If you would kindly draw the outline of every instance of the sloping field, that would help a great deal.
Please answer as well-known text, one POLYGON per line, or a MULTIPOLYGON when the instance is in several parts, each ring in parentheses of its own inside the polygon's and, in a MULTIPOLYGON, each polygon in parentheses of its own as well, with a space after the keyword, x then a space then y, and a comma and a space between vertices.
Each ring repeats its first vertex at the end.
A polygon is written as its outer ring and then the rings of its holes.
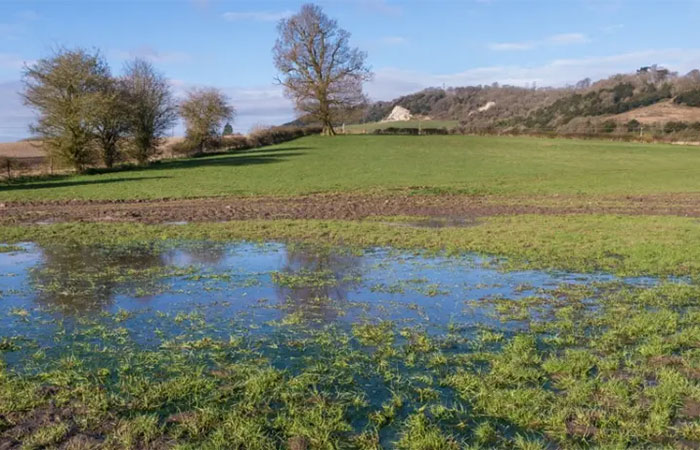
POLYGON ((687 122, 700 122, 700 108, 681 105, 676 104, 669 100, 645 107, 639 108, 620 114, 612 116, 615 120, 622 122, 626 122, 634 119, 643 124, 647 124, 664 123, 672 121, 687 122))
POLYGON ((45 152, 41 149, 39 141, 18 141, 20 142, 0 143, 0 157, 21 158, 41 158, 45 157, 45 152))

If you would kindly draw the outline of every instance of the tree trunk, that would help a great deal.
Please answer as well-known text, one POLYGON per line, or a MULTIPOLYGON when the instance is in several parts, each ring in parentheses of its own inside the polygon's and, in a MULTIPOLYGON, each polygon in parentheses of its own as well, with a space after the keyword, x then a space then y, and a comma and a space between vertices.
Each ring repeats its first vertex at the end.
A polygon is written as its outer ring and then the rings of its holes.
POLYGON ((330 121, 325 121, 327 122, 324 122, 322 130, 321 135, 326 136, 332 136, 336 135, 336 133, 330 121))

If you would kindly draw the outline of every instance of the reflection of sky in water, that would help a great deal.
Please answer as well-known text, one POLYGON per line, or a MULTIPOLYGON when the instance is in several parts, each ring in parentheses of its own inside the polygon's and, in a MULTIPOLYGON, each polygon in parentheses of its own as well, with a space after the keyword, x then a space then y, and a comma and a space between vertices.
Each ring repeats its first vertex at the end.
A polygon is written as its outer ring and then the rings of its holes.
MULTIPOLYGON (((402 326, 420 327, 432 332, 441 332, 449 322, 463 327, 500 325, 491 315, 491 305, 478 306, 479 299, 494 297, 517 299, 535 294, 541 289, 553 289, 563 284, 575 284, 615 280, 612 276, 603 274, 585 275, 562 272, 529 271, 503 272, 489 266, 489 259, 468 255, 457 257, 431 256, 386 249, 368 250, 359 255, 344 250, 332 251, 279 244, 213 244, 190 242, 162 251, 145 248, 116 249, 26 246, 26 252, 0 253, 0 337, 27 335, 42 345, 48 345, 59 321, 69 333, 79 322, 107 320, 102 312, 116 313, 122 310, 139 313, 119 325, 127 328, 138 343, 157 342, 156 333, 163 331, 163 313, 171 326, 178 315, 196 313, 204 316, 209 327, 198 331, 199 335, 228 336, 236 325, 263 334, 270 331, 269 322, 294 318, 299 324, 314 327, 335 324, 343 326, 362 320, 395 320, 402 326), (311 274, 320 272, 338 282, 327 285, 274 283, 272 274, 278 272, 289 275, 311 274), (21 309, 29 311, 29 319, 23 320, 21 309)), ((652 279, 624 280, 643 284, 654 283, 652 279)))

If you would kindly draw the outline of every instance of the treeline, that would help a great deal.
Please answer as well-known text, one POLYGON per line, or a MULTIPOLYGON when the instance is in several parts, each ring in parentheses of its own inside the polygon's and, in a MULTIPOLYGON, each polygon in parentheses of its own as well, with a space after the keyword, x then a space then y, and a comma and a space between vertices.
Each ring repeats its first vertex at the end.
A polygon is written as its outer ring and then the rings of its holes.
POLYGON ((186 146, 196 152, 203 152, 211 145, 218 145, 223 127, 232 132, 229 121, 233 119, 234 109, 219 90, 212 88, 191 89, 182 101, 177 102, 167 79, 145 60, 135 59, 126 63, 121 76, 113 76, 107 63, 99 53, 78 49, 71 50, 61 49, 49 58, 42 59, 25 68, 23 76, 24 89, 23 96, 25 103, 38 112, 38 119, 31 129, 51 156, 62 160, 79 171, 96 166, 112 167, 119 162, 131 160, 144 165, 158 154, 166 134, 181 116, 186 126, 186 146))
MULTIPOLYGON (((694 70, 682 76, 656 66, 642 67, 635 74, 620 74, 595 82, 585 79, 571 86, 560 88, 530 88, 510 86, 502 86, 498 84, 441 89, 431 88, 387 102, 374 102, 366 108, 359 122, 376 122, 385 118, 395 106, 400 105, 410 110, 412 114, 426 116, 436 120, 458 120, 462 132, 522 132, 539 130, 569 132, 586 129, 596 133, 602 130, 602 121, 596 118, 618 114, 672 99, 677 105, 700 106, 700 71, 694 70), (478 110, 490 102, 494 103, 487 110, 478 110)), ((620 131, 628 128, 626 123, 615 123, 615 130, 620 131)))

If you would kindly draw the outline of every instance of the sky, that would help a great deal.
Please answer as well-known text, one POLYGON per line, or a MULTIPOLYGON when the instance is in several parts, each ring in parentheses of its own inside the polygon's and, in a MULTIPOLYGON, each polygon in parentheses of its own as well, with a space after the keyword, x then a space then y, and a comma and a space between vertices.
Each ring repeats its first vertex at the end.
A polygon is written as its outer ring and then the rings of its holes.
MULTIPOLYGON (((365 85, 365 91, 372 100, 388 100, 426 88, 498 83, 525 86, 562 86, 589 77, 594 80, 656 63, 683 74, 700 66, 700 0, 540 0, 451 0, 328 0, 315 2, 352 35, 351 44, 367 52, 374 79, 365 85)), ((234 129, 242 133, 254 126, 280 124, 295 118, 293 106, 275 82, 276 71, 270 54, 277 35, 277 21, 298 11, 304 1, 218 1, 214 0, 66 1, 0 0, 0 142, 25 138, 34 113, 23 105, 19 96, 23 66, 48 56, 58 47, 99 49, 115 75, 119 75, 125 61, 136 56, 150 60, 169 80, 178 98, 192 87, 214 86, 226 93, 237 111, 234 129)), ((170 133, 182 134, 180 124, 170 133)))

